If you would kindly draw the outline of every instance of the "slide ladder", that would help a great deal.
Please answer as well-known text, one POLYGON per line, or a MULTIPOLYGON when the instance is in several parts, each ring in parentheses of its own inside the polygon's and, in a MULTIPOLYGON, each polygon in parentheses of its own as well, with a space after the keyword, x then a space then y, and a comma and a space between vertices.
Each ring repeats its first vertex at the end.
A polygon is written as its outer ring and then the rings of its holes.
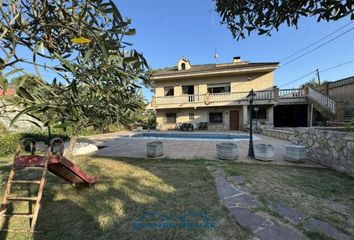
POLYGON ((16 150, 14 161, 11 168, 2 203, 0 210, 0 220, 4 220, 0 231, 30 232, 34 232, 41 204, 41 201, 46 180, 46 176, 48 171, 57 176, 63 179, 74 186, 82 185, 92 187, 98 180, 98 176, 89 176, 73 163, 63 156, 64 148, 64 143, 62 139, 58 138, 54 138, 47 149, 45 156, 37 155, 35 154, 36 150, 36 142, 31 139, 25 139, 18 144, 16 150), (35 184, 39 186, 38 191, 36 196, 19 196, 11 195, 11 192, 13 184, 35 184), (21 179, 14 179, 15 173, 19 168, 39 168, 42 170, 41 179, 36 181, 21 179), (13 217, 21 217, 30 219, 30 229, 9 229, 8 227, 9 219, 13 217), (8 207, 18 201, 27 201, 32 210, 32 203, 35 202, 34 210, 30 213, 12 213, 8 207), (21 149, 25 143, 30 143, 30 155, 20 155, 21 149), (54 151, 57 146, 59 146, 59 151, 54 151))
POLYGON ((45 184, 48 166, 48 160, 47 156, 43 156, 35 155, 36 147, 36 141, 29 139, 25 139, 17 145, 14 161, 14 163, 12 164, 3 199, 2 204, 0 210, 0 218, 3 218, 3 227, 0 231, 28 232, 35 232, 36 223, 38 218, 39 210, 40 210, 42 197, 45 184), (25 180, 15 179, 15 172, 21 168, 41 168, 42 172, 40 180, 25 180), (13 185, 24 185, 33 184, 38 185, 38 191, 36 196, 17 196, 11 195, 11 190, 13 185), (8 212, 9 206, 11 204, 15 204, 15 202, 24 202, 22 201, 29 202, 31 205, 34 201, 35 203, 34 209, 32 213, 16 213, 8 212), (30 220, 30 227, 27 229, 12 229, 8 228, 7 224, 12 217, 16 217, 27 218, 30 220), (31 155, 27 156, 20 156, 22 145, 27 142, 31 143, 30 144, 30 149, 31 155))

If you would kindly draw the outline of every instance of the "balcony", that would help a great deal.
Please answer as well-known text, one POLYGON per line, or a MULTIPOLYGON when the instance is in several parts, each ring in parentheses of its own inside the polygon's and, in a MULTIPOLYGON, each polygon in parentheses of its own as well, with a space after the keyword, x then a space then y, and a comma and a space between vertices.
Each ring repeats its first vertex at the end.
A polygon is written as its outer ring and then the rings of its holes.
MULTIPOLYGON (((203 107, 230 106, 239 106, 248 104, 247 96, 250 92, 232 92, 228 93, 217 93, 211 94, 209 93, 197 95, 166 96, 162 97, 154 97, 151 103, 151 107, 157 109, 180 108, 203 107)), ((271 90, 259 91, 254 92, 256 93, 254 104, 261 105, 276 104, 299 103, 306 103, 306 97, 304 89, 281 89, 275 88, 271 90)))

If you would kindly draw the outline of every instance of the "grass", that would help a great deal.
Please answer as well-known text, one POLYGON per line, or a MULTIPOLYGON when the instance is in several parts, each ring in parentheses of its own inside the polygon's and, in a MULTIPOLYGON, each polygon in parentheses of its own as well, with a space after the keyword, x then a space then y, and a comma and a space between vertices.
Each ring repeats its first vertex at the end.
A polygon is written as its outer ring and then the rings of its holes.
MULTIPOLYGON (((213 239, 217 240, 236 239, 249 239, 250 235, 236 224, 231 221, 227 212, 218 202, 214 181, 206 169, 207 165, 223 168, 228 175, 242 175, 253 192, 260 200, 264 206, 260 210, 268 213, 275 217, 282 218, 268 207, 274 202, 279 202, 302 211, 309 217, 314 217, 328 222, 334 226, 354 236, 354 179, 325 169, 301 168, 294 167, 233 163, 219 161, 158 159, 160 160, 113 158, 80 157, 75 159, 75 163, 89 173, 100 177, 99 183, 92 189, 82 188, 78 189, 64 183, 55 176, 49 175, 44 194, 43 204, 36 229, 42 232, 34 235, 19 233, 0 233, 0 239, 21 240, 49 239, 53 240, 84 239, 130 239, 134 240, 147 239, 213 239), (144 212, 157 212, 163 215, 159 217, 151 216, 152 222, 161 221, 161 217, 172 217, 176 221, 177 216, 190 212, 207 213, 209 218, 215 223, 215 228, 200 228, 138 229, 134 228, 134 224, 144 212)), ((9 163, 0 162, 0 192, 4 190, 9 168, 9 163)), ((304 231, 301 226, 297 226, 298 230, 303 232, 309 239, 326 240, 331 239, 320 233, 304 231)), ((28 223, 13 219, 8 224, 13 227, 27 227, 28 223)), ((35 191, 29 187, 16 190, 16 194, 27 194, 35 191)), ((36 174, 32 171, 24 171, 19 175, 28 178, 34 178, 36 174)), ((13 211, 19 210, 23 211, 28 210, 28 205, 18 206, 13 205, 13 211)), ((201 222, 198 217, 192 221, 201 222)))
MULTIPOLYGON (((296 208, 304 213, 309 217, 314 217, 327 222, 339 229, 354 236, 354 179, 327 169, 300 168, 296 167, 280 166, 239 164, 231 163, 224 163, 221 166, 228 175, 241 175, 245 177, 247 183, 251 185, 252 190, 265 205, 264 207, 269 211, 268 205, 271 203, 280 202, 290 207, 296 208)), ((307 235, 313 239, 325 239, 322 235, 309 232, 307 235)), ((274 216, 278 215, 270 213, 274 216)))
MULTIPOLYGON (((178 239, 246 239, 250 236, 236 224, 231 221, 226 210, 220 206, 215 189, 214 181, 207 170, 203 161, 150 160, 97 158, 82 157, 75 159, 75 163, 87 172, 100 176, 100 182, 94 188, 88 189, 84 188, 78 189, 66 184, 56 177, 49 175, 45 189, 42 208, 40 212, 37 228, 41 232, 33 235, 22 233, 0 233, 0 239, 49 239, 53 240, 78 239, 178 239), (204 228, 196 228, 184 229, 179 227, 167 229, 135 229, 133 223, 146 211, 158 212, 175 218, 185 213, 192 212, 205 212, 215 224, 215 228, 208 229, 204 228)), ((0 183, 1 191, 4 190, 9 168, 8 164, 0 163, 1 178, 0 183)), ((23 228, 29 224, 20 220, 13 219, 8 223, 9 227, 23 228)), ((14 206, 13 211, 28 211, 28 205, 14 206)), ((16 194, 26 194, 34 189, 26 188, 16 190, 16 194)), ((25 177, 34 177, 34 173, 26 171, 19 174, 25 177)))

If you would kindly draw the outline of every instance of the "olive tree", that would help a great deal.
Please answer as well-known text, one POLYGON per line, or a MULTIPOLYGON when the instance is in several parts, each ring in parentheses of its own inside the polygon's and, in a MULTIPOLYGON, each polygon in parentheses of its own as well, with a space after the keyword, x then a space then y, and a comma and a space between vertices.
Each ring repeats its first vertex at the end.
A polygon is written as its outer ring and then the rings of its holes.
POLYGON ((255 0, 214 0, 216 4, 216 11, 221 17, 221 22, 227 25, 234 38, 241 39, 253 32, 258 32, 259 35, 270 35, 273 29, 278 30, 281 25, 285 23, 289 26, 293 26, 297 27, 300 18, 313 16, 317 18, 317 21, 334 21, 349 16, 353 21, 354 17, 354 0, 265 0, 261 1, 255 0))
POLYGON ((76 142, 78 131, 89 126, 100 127, 117 122, 125 124, 128 113, 139 107, 137 100, 140 96, 137 92, 139 81, 148 82, 149 71, 146 61, 142 54, 131 48, 131 44, 125 41, 125 36, 134 35, 136 30, 129 28, 130 19, 123 19, 117 7, 112 1, 92 0, 57 1, 47 0, 38 1, 34 0, 10 0, 1 2, 0 11, 0 38, 2 54, 0 56, 0 86, 6 87, 5 77, 18 72, 26 73, 22 66, 27 65, 32 66, 38 77, 35 90, 30 92, 23 86, 26 78, 22 79, 18 85, 14 104, 24 109, 12 120, 16 121, 20 115, 25 114, 40 118, 45 116, 45 125, 64 128, 71 128, 72 132, 67 155, 71 156, 76 142), (44 72, 47 77, 49 71, 51 78, 43 77, 44 72))

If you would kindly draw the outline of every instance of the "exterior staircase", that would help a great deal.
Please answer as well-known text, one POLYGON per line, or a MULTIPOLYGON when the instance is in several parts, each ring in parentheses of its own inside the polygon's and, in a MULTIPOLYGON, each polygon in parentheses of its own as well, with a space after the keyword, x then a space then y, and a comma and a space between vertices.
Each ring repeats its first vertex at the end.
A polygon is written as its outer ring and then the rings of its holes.
POLYGON ((329 116, 334 118, 336 115, 337 110, 336 101, 318 91, 313 88, 309 86, 307 88, 307 96, 308 100, 312 103, 315 109, 322 113, 328 114, 329 116))
POLYGON ((344 112, 344 122, 350 122, 353 118, 354 120, 354 109, 346 109, 344 112))

